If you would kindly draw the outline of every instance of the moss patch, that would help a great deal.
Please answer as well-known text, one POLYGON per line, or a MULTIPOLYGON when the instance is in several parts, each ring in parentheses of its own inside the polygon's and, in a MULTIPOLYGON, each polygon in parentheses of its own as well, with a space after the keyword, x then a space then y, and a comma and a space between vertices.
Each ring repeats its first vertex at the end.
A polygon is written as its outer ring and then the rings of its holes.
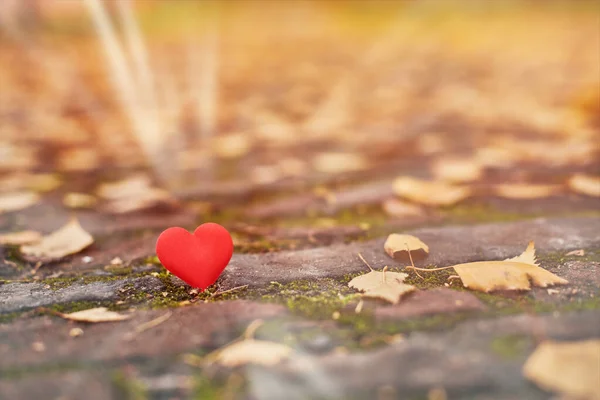
POLYGON ((507 359, 515 359, 530 353, 534 346, 534 342, 531 337, 524 335, 508 335, 499 337, 493 339, 490 345, 493 352, 502 358, 507 359))

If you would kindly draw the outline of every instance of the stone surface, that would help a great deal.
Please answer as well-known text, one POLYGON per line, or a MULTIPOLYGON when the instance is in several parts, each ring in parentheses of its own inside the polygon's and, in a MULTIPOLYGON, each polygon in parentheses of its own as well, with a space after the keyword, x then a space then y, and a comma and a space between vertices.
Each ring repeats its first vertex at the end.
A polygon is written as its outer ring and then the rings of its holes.
MULTIPOLYGON (((430 255, 420 265, 433 265, 444 266, 473 261, 490 260, 499 260, 518 255, 526 248, 529 241, 534 240, 538 254, 590 247, 600 247, 600 217, 588 218, 540 219, 500 224, 485 224, 474 226, 453 226, 437 228, 425 228, 408 231, 407 233, 418 237, 430 247, 430 255)), ((386 255, 383 249, 385 237, 361 243, 337 244, 332 246, 294 251, 284 251, 267 254, 234 254, 231 262, 223 274, 222 282, 225 287, 233 287, 247 284, 253 286, 265 285, 272 281, 285 282, 300 279, 316 279, 324 277, 339 277, 346 274, 364 271, 365 267, 356 254, 360 253, 375 268, 404 266, 386 255)))
POLYGON ((296 357, 283 366, 272 369, 249 367, 246 372, 249 378, 251 396, 262 399, 293 398, 348 398, 352 396, 359 398, 373 398, 380 388, 390 386, 399 398, 420 398, 436 387, 444 388, 449 398, 490 399, 547 399, 548 395, 525 380, 521 373, 521 368, 528 355, 533 351, 536 342, 542 339, 569 340, 583 339, 600 336, 600 312, 594 311, 566 315, 535 317, 524 315, 469 322, 464 323, 446 332, 412 334, 405 340, 378 350, 353 354, 330 354, 318 357, 304 355, 296 357))
POLYGON ((67 363, 86 363, 104 361, 149 358, 161 356, 166 357, 201 347, 214 348, 224 345, 238 337, 249 321, 261 318, 270 318, 285 315, 285 308, 279 305, 263 304, 246 301, 233 301, 218 303, 203 303, 171 310, 137 311, 133 313, 131 319, 113 323, 101 323, 91 324, 68 321, 56 316, 45 316, 33 319, 19 320, 9 325, 0 325, 0 371, 17 367, 67 363), (166 322, 136 334, 136 328, 169 312, 173 313, 166 322), (83 331, 83 335, 70 338, 69 333, 73 327, 80 327, 83 331), (45 343, 45 351, 37 351, 31 346, 35 342, 45 343))
POLYGON ((442 313, 447 314, 456 312, 473 311, 482 311, 488 308, 476 297, 472 293, 458 291, 444 288, 430 290, 418 291, 408 295, 404 298, 398 304, 386 306, 380 306, 376 308, 375 313, 376 318, 381 319, 398 319, 416 317, 442 313))

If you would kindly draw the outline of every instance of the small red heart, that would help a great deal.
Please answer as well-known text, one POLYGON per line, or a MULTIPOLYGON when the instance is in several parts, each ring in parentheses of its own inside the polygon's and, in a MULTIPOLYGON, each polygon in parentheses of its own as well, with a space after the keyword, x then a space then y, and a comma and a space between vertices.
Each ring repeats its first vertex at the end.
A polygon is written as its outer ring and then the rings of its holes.
POLYGON ((233 253, 233 242, 230 234, 224 227, 215 223, 206 223, 199 226, 192 234, 183 228, 177 227, 169 228, 161 233, 156 244, 156 253, 163 266, 191 286, 204 290, 215 282, 230 261, 233 253))

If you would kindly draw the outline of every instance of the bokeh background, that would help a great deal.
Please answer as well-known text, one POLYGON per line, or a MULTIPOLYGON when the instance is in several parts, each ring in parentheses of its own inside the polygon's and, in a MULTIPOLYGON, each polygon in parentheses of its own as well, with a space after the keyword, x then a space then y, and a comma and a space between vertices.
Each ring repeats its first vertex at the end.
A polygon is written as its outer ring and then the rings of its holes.
POLYGON ((112 213, 130 213, 160 205, 186 204, 198 214, 227 212, 262 221, 277 216, 333 214, 357 206, 379 206, 394 193, 415 205, 397 201, 382 207, 390 216, 415 213, 414 206, 447 207, 471 197, 478 206, 499 197, 524 201, 526 213, 538 210, 529 200, 560 196, 569 198, 561 209, 594 208, 569 179, 584 173, 583 193, 599 183, 588 175, 598 172, 600 32, 599 7, 596 1, 300 1, 112 1, 4 0, 0 7, 0 189, 13 195, 34 192, 50 193, 43 198, 65 210, 94 207, 112 213), (468 186, 469 195, 438 200, 457 183, 468 186), (390 183, 399 176, 426 180, 434 186, 420 187, 421 181, 405 180, 393 187, 390 183), (336 196, 336 189, 352 187, 350 199, 336 196))

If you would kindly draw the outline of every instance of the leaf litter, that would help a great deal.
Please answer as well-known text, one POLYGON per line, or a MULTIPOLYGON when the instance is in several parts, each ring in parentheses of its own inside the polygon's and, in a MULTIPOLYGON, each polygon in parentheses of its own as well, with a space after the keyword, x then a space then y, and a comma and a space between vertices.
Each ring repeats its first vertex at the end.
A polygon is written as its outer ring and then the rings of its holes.
POLYGON ((86 231, 82 228, 78 220, 73 217, 67 224, 56 231, 48 235, 43 237, 36 243, 28 245, 21 245, 20 250, 24 255, 43 260, 50 260, 59 259, 65 256, 77 253, 89 246, 94 242, 93 237, 86 231))
POLYGON ((52 312, 65 319, 80 322, 96 323, 103 322, 113 322, 126 320, 130 318, 130 315, 124 315, 113 311, 109 311, 106 307, 99 307, 71 313, 52 312))
POLYGON ((561 284, 567 284, 568 281, 540 267, 536 260, 534 242, 530 242, 526 250, 519 256, 501 261, 485 261, 466 263, 445 267, 428 269, 424 268, 405 267, 416 271, 429 272, 454 268, 464 286, 470 289, 486 292, 498 290, 531 290, 531 283, 538 287, 546 287, 561 284))
POLYGON ((416 290, 416 287, 402 282, 409 276, 405 273, 387 272, 388 266, 384 267, 382 271, 375 271, 364 259, 360 253, 359 258, 369 267, 370 271, 369 273, 355 277, 348 284, 348 286, 358 290, 364 292, 364 297, 380 298, 394 304, 398 303, 403 295, 416 290))
POLYGON ((600 339, 595 339, 571 342, 543 341, 530 356, 523 367, 523 375, 528 379, 534 382, 543 389, 558 392, 566 397, 580 399, 600 399, 600 339))
POLYGON ((216 363, 228 367, 234 367, 248 364, 252 364, 266 366, 272 366, 277 364, 290 357, 293 353, 293 349, 286 345, 269 341, 254 339, 254 332, 263 324, 263 320, 256 320, 249 324, 242 336, 224 347, 218 349, 202 358, 192 354, 185 355, 185 362, 190 365, 199 366, 206 364, 216 363))
POLYGON ((429 247, 417 237, 411 235, 394 233, 389 235, 384 245, 384 250, 390 257, 395 258, 406 255, 410 256, 412 259, 412 253, 419 253, 424 256, 429 253, 429 247))

